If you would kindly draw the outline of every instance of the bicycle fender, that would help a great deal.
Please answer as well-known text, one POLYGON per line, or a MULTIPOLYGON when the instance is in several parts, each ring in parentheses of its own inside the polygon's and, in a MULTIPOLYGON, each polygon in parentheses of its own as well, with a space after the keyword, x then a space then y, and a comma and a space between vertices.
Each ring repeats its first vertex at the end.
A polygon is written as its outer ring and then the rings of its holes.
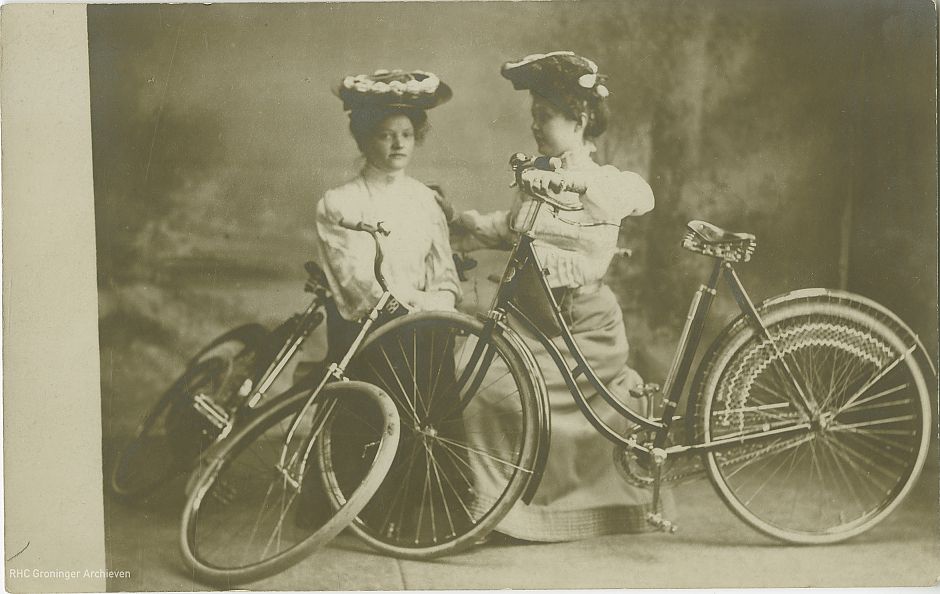
POLYGON ((520 498, 526 505, 530 504, 541 482, 547 463, 551 443, 551 418, 547 390, 541 370, 530 348, 516 331, 511 328, 505 321, 499 321, 496 326, 505 339, 521 354, 526 370, 533 379, 538 404, 539 424, 540 429, 537 436, 535 464, 532 473, 520 498))
POLYGON ((240 341, 246 345, 258 345, 269 334, 268 330, 260 324, 256 323, 248 323, 230 330, 214 339, 193 356, 187 366, 190 366, 196 362, 203 356, 217 346, 226 342, 234 340, 240 341))

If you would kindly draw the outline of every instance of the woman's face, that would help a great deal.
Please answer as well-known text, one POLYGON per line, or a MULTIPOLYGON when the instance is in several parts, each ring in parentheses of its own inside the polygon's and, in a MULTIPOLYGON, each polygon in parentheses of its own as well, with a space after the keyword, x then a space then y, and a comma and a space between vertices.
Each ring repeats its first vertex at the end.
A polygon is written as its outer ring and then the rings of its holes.
POLYGON ((571 119, 545 99, 537 95, 533 95, 531 110, 532 121, 531 128, 533 136, 537 143, 539 152, 543 155, 552 157, 577 148, 583 144, 583 127, 579 121, 571 119))
POLYGON ((364 144, 363 148, 364 156, 371 165, 383 171, 395 171, 404 170, 409 163, 415 146, 415 134, 412 122, 405 114, 393 114, 383 119, 364 144))

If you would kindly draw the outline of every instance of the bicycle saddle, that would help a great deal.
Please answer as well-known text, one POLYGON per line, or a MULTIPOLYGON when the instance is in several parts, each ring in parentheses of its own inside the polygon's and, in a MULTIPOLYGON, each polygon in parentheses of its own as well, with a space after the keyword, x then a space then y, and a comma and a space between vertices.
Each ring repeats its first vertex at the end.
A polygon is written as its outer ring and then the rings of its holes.
POLYGON ((682 245, 685 249, 731 262, 747 262, 756 249, 756 237, 752 234, 731 232, 704 221, 694 220, 687 223, 688 230, 683 238, 682 245))
POLYGON ((711 244, 741 241, 753 241, 757 239, 753 234, 745 233, 737 233, 728 231, 707 222, 698 220, 693 220, 687 223, 687 227, 697 235, 702 240, 711 244))
POLYGON ((309 292, 311 288, 317 286, 325 288, 328 287, 328 283, 327 278, 321 267, 315 261, 308 261, 303 265, 308 275, 307 287, 304 288, 309 292))

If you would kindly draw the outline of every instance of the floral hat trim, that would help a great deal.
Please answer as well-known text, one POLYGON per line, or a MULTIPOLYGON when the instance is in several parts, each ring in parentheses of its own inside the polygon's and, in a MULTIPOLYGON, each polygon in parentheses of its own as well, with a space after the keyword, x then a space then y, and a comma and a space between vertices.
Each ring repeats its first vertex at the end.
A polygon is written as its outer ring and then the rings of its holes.
POLYGON ((405 107, 429 109, 448 101, 452 96, 452 90, 434 74, 421 70, 405 71, 400 69, 392 70, 380 69, 371 74, 362 74, 346 76, 335 92, 343 101, 346 111, 361 107, 381 105, 395 107, 405 107))
POLYGON ((530 89, 543 90, 547 87, 555 88, 576 85, 580 88, 590 91, 602 98, 609 97, 610 91, 605 84, 607 77, 598 73, 597 64, 591 60, 567 50, 562 50, 545 53, 530 54, 518 60, 505 62, 500 70, 503 76, 512 81, 517 90, 530 89))

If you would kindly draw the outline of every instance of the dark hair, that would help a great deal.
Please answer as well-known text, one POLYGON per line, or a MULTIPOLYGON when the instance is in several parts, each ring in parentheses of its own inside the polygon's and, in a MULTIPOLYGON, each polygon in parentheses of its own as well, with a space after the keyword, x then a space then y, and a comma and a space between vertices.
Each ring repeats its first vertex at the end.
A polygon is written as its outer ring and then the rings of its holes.
POLYGON ((550 93, 532 90, 531 94, 547 101, 572 120, 578 120, 582 114, 588 116, 584 131, 584 136, 589 139, 595 139, 603 134, 607 130, 610 114, 606 99, 601 97, 590 91, 585 93, 583 88, 573 92, 557 91, 550 93))
POLYGON ((413 108, 382 106, 372 106, 365 108, 354 109, 349 112, 349 129, 361 152, 365 143, 385 119, 394 115, 404 115, 409 118, 414 128, 415 140, 419 143, 423 141, 430 127, 426 111, 418 108, 413 108))

